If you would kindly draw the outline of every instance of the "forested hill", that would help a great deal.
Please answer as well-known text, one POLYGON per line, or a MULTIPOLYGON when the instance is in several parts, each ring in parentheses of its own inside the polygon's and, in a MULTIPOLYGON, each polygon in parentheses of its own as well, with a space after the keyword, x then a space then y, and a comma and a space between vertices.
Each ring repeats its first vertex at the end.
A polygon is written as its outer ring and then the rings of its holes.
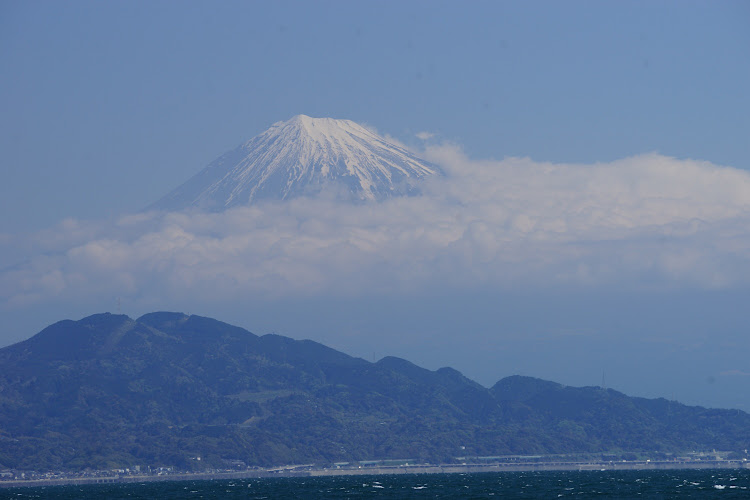
POLYGON ((77 321, 60 321, 25 341, 0 350, 0 468, 53 469, 102 468, 140 464, 194 467, 198 456, 202 457, 201 466, 241 461, 249 465, 332 462, 403 457, 430 462, 452 462, 459 456, 588 452, 662 451, 671 452, 701 449, 741 450, 750 447, 750 415, 736 410, 711 410, 672 402, 629 397, 616 391, 591 387, 574 388, 527 377, 507 377, 488 390, 449 367, 431 371, 391 356, 372 364, 308 340, 296 340, 276 335, 259 336, 213 319, 159 311, 134 320, 124 315, 100 314, 77 321))

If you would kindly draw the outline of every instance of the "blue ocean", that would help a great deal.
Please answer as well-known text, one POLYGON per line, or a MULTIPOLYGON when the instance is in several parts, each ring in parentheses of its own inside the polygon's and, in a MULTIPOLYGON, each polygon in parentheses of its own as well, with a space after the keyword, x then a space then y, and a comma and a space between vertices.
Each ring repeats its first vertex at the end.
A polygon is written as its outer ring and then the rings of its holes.
POLYGON ((29 498, 72 499, 104 498, 109 499, 264 499, 287 498, 325 499, 374 498, 396 499, 509 498, 577 498, 657 498, 662 499, 681 498, 750 498, 750 470, 723 470, 708 470, 546 472, 508 472, 461 474, 383 475, 249 479, 233 480, 153 482, 147 483, 0 489, 0 498, 24 499, 29 498))

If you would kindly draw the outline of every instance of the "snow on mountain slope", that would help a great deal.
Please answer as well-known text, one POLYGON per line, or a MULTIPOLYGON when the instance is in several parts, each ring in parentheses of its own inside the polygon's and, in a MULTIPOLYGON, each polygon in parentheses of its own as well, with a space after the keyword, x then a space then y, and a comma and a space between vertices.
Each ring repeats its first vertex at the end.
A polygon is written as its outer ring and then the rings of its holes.
POLYGON ((159 210, 178 210, 194 207, 206 210, 218 211, 263 200, 283 200, 303 196, 314 196, 325 190, 333 193, 336 197, 349 200, 380 200, 391 197, 418 193, 417 183, 425 177, 440 173, 436 167, 358 124, 351 121, 298 115, 287 121, 276 123, 263 133, 218 158, 195 176, 150 207, 159 210))

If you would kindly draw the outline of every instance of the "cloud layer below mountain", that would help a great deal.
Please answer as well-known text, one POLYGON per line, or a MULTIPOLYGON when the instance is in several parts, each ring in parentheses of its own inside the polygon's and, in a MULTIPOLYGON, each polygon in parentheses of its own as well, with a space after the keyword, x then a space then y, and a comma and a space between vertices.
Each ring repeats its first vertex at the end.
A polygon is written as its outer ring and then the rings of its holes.
POLYGON ((61 299, 82 300, 103 294, 128 297, 158 304, 160 297, 209 301, 325 294, 414 293, 436 287, 462 289, 481 287, 534 290, 539 287, 594 287, 719 289, 750 285, 750 174, 743 170, 651 153, 606 163, 588 165, 540 163, 517 157, 494 162, 468 159, 458 147, 440 144, 421 153, 444 169, 447 177, 430 180, 421 196, 354 205, 323 199, 304 199, 239 208, 222 213, 148 213, 126 216, 113 222, 66 220, 54 228, 32 235, 6 235, 2 238, 5 262, 24 260, 0 271, 0 300, 5 310, 61 299))

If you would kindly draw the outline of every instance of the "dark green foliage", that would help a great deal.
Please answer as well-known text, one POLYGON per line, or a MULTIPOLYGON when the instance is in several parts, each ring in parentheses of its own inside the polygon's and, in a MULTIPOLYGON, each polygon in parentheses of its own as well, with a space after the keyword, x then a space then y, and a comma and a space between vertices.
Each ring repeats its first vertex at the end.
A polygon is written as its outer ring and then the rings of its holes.
POLYGON ((108 313, 54 324, 27 341, 0 350, 0 468, 55 469, 109 468, 136 465, 171 466, 196 470, 234 460, 262 466, 286 463, 325 463, 368 459, 401 458, 447 463, 461 456, 517 454, 644 451, 675 451, 710 448, 736 450, 750 447, 750 416, 742 412, 689 407, 673 402, 628 397, 616 391, 596 388, 571 388, 527 377, 508 377, 488 390, 448 367, 432 372, 391 356, 373 364, 310 341, 298 341, 275 335, 259 336, 216 320, 174 313, 151 313, 136 320, 108 313))

